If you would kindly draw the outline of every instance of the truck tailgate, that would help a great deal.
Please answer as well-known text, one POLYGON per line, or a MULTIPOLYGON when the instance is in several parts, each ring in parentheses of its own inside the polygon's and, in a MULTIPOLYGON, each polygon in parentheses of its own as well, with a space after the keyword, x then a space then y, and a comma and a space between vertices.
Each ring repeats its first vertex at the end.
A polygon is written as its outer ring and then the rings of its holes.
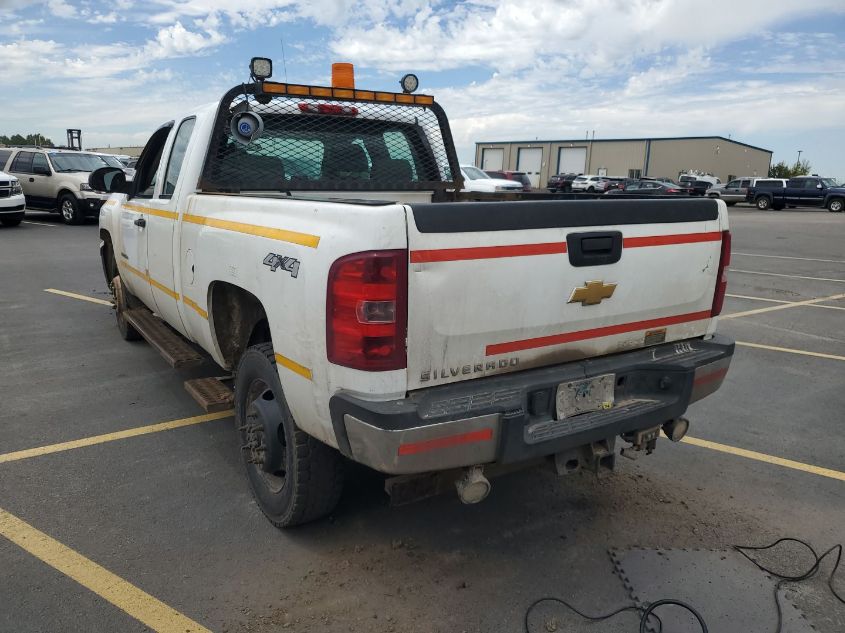
POLYGON ((724 203, 715 200, 661 199, 418 204, 408 207, 409 272, 408 293, 408 386, 409 390, 601 355, 708 334, 721 250, 722 232, 726 227, 724 203))

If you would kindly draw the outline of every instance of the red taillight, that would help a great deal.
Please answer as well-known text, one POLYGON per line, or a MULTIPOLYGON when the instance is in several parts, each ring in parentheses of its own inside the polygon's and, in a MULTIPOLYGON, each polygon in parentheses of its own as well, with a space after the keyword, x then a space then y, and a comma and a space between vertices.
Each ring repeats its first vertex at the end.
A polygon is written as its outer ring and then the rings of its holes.
POLYGON ((722 310, 728 283, 727 275, 731 254, 731 236, 730 231, 722 231, 721 250, 716 289, 715 290, 711 313, 713 317, 718 316, 722 310))
POLYGON ((407 302, 407 277, 408 253, 405 249, 357 253, 343 257, 334 262, 329 272, 327 294, 327 359, 334 364, 369 371, 385 371, 406 368, 407 302))
POLYGON ((358 116, 358 109, 353 106, 349 106, 333 104, 298 103, 298 108, 301 112, 311 114, 323 114, 347 116, 358 116))
POLYGON ((666 191, 666 193, 680 193, 680 190, 678 189, 672 188, 668 188, 666 191))

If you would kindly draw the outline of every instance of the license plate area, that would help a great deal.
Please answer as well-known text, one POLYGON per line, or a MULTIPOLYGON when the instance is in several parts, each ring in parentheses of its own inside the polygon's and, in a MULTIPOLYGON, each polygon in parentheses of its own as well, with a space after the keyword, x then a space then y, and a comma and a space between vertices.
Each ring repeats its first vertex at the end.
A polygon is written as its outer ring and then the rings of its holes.
POLYGON ((613 408, 614 401, 615 374, 606 374, 592 378, 561 383, 558 386, 556 394, 556 416, 558 420, 569 418, 584 413, 613 408))

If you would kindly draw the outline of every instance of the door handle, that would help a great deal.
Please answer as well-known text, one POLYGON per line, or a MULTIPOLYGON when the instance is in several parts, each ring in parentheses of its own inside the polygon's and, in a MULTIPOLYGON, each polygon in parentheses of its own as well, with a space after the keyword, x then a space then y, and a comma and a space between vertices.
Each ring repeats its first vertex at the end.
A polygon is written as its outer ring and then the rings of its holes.
POLYGON ((146 221, 142 216, 134 221, 134 224, 139 227, 144 228, 146 225, 146 221))

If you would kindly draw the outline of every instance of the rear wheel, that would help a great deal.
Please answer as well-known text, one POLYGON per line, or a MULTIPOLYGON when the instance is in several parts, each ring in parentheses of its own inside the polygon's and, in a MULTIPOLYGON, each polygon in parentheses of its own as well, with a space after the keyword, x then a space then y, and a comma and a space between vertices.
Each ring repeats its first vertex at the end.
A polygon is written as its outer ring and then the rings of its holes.
POLYGON ((59 197, 58 204, 59 210, 63 220, 66 224, 73 225, 83 224, 85 218, 80 208, 79 202, 73 194, 66 193, 59 197))
POLYGON ((119 274, 112 279, 111 286, 113 295, 116 318, 118 328, 123 339, 129 341, 136 341, 142 339, 137 330, 126 320, 125 313, 127 310, 140 306, 140 301, 124 288, 119 274))
POLYGON ((768 210, 771 206, 771 200, 767 197, 763 196, 758 198, 755 202, 757 209, 762 210, 768 210))
POLYGON ((828 206, 828 210, 831 212, 843 212, 843 202, 844 202, 842 198, 834 198, 829 201, 828 206))
POLYGON ((329 514, 335 507, 342 493, 343 464, 341 455, 334 449, 310 436, 297 427, 286 402, 279 378, 272 343, 264 343, 248 348, 239 361, 235 378, 235 413, 241 448, 241 454, 254 498, 265 515, 276 527, 290 527, 309 522, 329 514))

